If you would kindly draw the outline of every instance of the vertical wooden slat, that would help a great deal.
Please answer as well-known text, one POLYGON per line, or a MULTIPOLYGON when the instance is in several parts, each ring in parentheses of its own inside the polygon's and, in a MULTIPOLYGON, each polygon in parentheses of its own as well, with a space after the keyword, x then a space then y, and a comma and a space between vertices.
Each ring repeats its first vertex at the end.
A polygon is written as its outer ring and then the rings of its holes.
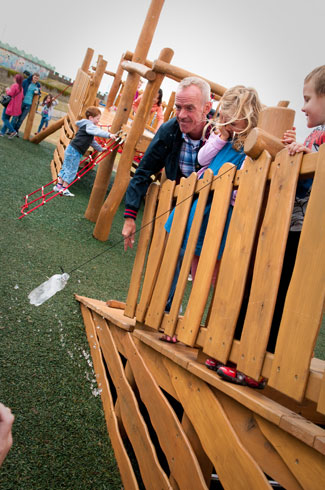
POLYGON ((269 382, 270 386, 293 398, 298 401, 302 401, 308 379, 310 362, 313 355, 313 351, 321 323, 323 312, 325 293, 325 203, 325 145, 322 145, 319 151, 315 156, 317 164, 310 197, 306 213, 299 243, 295 265, 286 298, 269 382))
POLYGON ((194 172, 190 177, 181 180, 179 187, 179 194, 175 210, 174 218, 171 230, 168 239, 164 255, 158 277, 145 320, 146 325, 158 329, 160 325, 170 290, 183 239, 184 232, 186 227, 188 215, 191 207, 193 193, 196 185, 197 178, 194 172))
POLYGON ((172 336, 175 331, 180 308, 187 283, 189 273, 197 241, 199 235, 206 206, 210 191, 213 175, 212 171, 208 170, 202 179, 198 180, 196 187, 196 192, 199 192, 195 213, 190 231, 184 256, 174 296, 169 314, 165 315, 162 327, 166 335, 172 336))
POLYGON ((287 237, 289 230, 298 177, 302 158, 302 154, 298 154, 292 158, 285 149, 277 155, 274 164, 275 170, 273 174, 269 192, 267 205, 259 237, 249 302, 241 339, 239 361, 237 366, 239 370, 256 379, 260 376, 264 359, 276 301, 287 237))
POLYGON ((162 256, 164 252, 166 232, 164 226, 171 210, 173 198, 173 194, 175 187, 175 181, 166 180, 162 186, 159 193, 159 200, 155 219, 153 235, 147 261, 145 274, 143 282, 141 295, 136 312, 136 317, 138 322, 143 322, 150 301, 161 263, 162 256))
POLYGON ((159 190, 159 186, 155 184, 151 184, 146 197, 146 201, 142 223, 142 227, 139 238, 136 255, 132 272, 128 294, 124 314, 129 317, 134 318, 136 306, 139 292, 141 279, 147 250, 151 236, 153 227, 153 220, 155 215, 157 198, 159 190))
POLYGON ((265 151, 257 161, 247 158, 243 169, 241 179, 231 220, 224 252, 222 257, 218 280, 208 325, 208 329, 204 347, 204 352, 222 362, 227 362, 242 301, 255 235, 264 194, 264 190, 270 163, 270 157, 265 151))
POLYGON ((208 224, 195 279, 193 283, 191 293, 184 317, 180 327, 177 330, 178 339, 187 344, 193 346, 196 340, 201 321, 208 297, 215 266, 218 254, 229 207, 230 199, 233 186, 233 181, 236 170, 234 165, 227 163, 220 169, 218 177, 214 179, 213 187, 214 191, 208 224))

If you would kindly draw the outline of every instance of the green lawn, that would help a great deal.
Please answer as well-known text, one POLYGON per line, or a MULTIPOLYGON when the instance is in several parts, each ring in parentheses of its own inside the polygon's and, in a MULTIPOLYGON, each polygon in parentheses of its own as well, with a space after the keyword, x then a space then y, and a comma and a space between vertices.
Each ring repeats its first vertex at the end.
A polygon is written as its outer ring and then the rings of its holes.
POLYGON ((24 195, 51 181, 49 166, 54 147, 45 142, 37 146, 20 139, 0 138, 1 206, 1 251, 0 376, 0 400, 11 408, 15 416, 14 431, 14 444, 1 470, 1 489, 120 489, 121 482, 107 434, 101 401, 98 393, 79 305, 74 298, 74 293, 105 300, 111 298, 125 300, 134 254, 129 252, 125 254, 121 243, 83 267, 77 267, 121 239, 122 207, 116 217, 109 242, 100 242, 91 237, 94 225, 83 217, 89 198, 92 175, 74 186, 75 198, 57 197, 48 204, 18 221, 24 195), (39 307, 30 305, 27 297, 29 292, 53 274, 60 273, 60 265, 67 271, 78 268, 72 275, 65 289, 39 307))
MULTIPOLYGON (((121 206, 114 221, 109 242, 102 243, 92 237, 93 225, 84 216, 94 175, 89 175, 73 187, 76 198, 59 197, 19 221, 20 207, 23 203, 23 196, 51 180, 49 167, 54 147, 44 141, 38 146, 20 139, 0 138, 1 206, 1 265, 0 360, 0 401, 11 407, 16 417, 14 425, 14 444, 0 471, 1 489, 9 490, 86 489, 121 489, 121 482, 107 433, 100 397, 98 393, 79 305, 74 299, 74 293, 104 300, 111 298, 125 300, 135 252, 124 253, 121 238, 123 210, 121 206), (27 297, 29 292, 53 274, 60 273, 60 266, 67 272, 76 268, 65 289, 38 308, 30 305, 27 297), (107 249, 104 254, 84 266, 78 266, 107 249)), ((324 322, 316 348, 316 355, 325 359, 325 329, 324 322)))

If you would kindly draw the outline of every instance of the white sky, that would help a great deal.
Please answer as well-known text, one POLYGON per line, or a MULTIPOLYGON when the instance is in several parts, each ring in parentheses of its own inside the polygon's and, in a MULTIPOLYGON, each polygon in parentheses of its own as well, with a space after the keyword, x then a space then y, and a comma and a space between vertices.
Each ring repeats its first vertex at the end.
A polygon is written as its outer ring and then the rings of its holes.
MULTIPOLYGON (((305 124, 305 117, 301 111, 303 79, 314 67, 325 64, 324 47, 325 0, 311 0, 300 2, 296 0, 231 0, 226 1, 212 0, 165 0, 153 41, 147 59, 154 61, 163 47, 172 48, 175 53, 171 63, 214 81, 228 88, 239 83, 256 88, 263 103, 275 106, 279 100, 290 100, 290 107, 296 110, 296 121, 298 139, 302 141, 309 132, 305 124)), ((68 1, 30 0, 16 3, 16 12, 12 12, 14 4, 5 1, 1 8, 0 27, 0 39, 55 66, 59 73, 74 78, 88 47, 95 49, 94 64, 101 53, 108 62, 107 69, 115 72, 122 53, 127 50, 134 51, 146 15, 150 4, 150 0, 97 0, 93 2, 88 0, 68 1)), ((165 80, 162 85, 165 101, 176 86, 175 82, 165 80)), ((103 92, 108 91, 112 81, 111 77, 105 76, 101 88, 103 92)))

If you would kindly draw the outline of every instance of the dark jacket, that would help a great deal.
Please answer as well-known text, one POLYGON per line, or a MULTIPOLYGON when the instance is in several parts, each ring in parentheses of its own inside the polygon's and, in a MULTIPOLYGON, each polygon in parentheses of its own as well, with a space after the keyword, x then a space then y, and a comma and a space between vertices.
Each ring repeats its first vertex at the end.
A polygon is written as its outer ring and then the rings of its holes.
POLYGON ((137 212, 140 206, 142 197, 146 194, 148 187, 151 182, 150 176, 165 168, 166 175, 167 179, 174 180, 178 180, 182 175, 179 168, 179 157, 181 148, 183 141, 182 135, 176 118, 172 118, 161 126, 148 147, 136 171, 134 176, 131 180, 126 193, 126 205, 124 217, 136 219, 137 212))

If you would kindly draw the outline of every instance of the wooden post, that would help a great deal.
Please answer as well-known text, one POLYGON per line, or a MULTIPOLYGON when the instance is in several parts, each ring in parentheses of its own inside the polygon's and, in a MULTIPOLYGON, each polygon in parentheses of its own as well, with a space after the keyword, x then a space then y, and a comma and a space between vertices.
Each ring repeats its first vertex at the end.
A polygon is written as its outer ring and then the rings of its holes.
POLYGON ((36 144, 40 143, 42 140, 56 131, 61 128, 64 123, 64 117, 63 117, 58 120, 52 123, 45 129, 36 135, 31 138, 30 141, 36 144))
POLYGON ((180 81, 184 78, 191 76, 195 76, 201 78, 209 83, 212 93, 213 93, 220 97, 223 95, 226 90, 226 88, 218 84, 203 77, 193 73, 181 68, 171 65, 159 59, 154 62, 152 69, 159 73, 163 73, 172 79, 180 81))
MULTIPOLYGON (((150 110, 152 106, 153 100, 164 78, 164 74, 157 74, 155 81, 148 83, 142 98, 127 139, 123 149, 113 186, 99 214, 94 231, 93 236, 99 240, 105 241, 108 237, 113 219, 123 197, 125 193, 130 180, 130 169, 134 154, 136 145, 138 140, 143 133, 150 110)), ((162 50, 159 58, 169 62, 172 58, 173 52, 169 47, 162 50)))
POLYGON ((176 92, 174 91, 173 91, 170 96, 167 107, 166 108, 164 112, 164 122, 165 122, 170 119, 171 112, 172 112, 174 107, 175 101, 175 96, 176 92))
POLYGON ((24 132, 23 139, 25 140, 29 140, 32 129, 33 124, 37 107, 39 96, 38 94, 34 94, 30 110, 28 114, 28 115, 24 132))
POLYGON ((104 108, 109 109, 113 104, 115 99, 118 92, 120 86, 123 73, 123 69, 121 65, 121 64, 124 60, 124 54, 123 54, 119 63, 110 91, 107 98, 106 107, 104 108))
POLYGON ((94 54, 94 50, 92 48, 88 48, 82 65, 81 68, 81 70, 87 73, 88 73, 92 58, 94 54))
POLYGON ((82 111, 81 111, 83 115, 86 108, 92 105, 95 105, 95 102, 98 90, 103 76, 107 65, 107 61, 103 59, 103 58, 100 54, 98 58, 98 63, 92 81, 91 81, 87 97, 86 98, 82 111))
MULTIPOLYGON (((113 166, 114 161, 116 154, 115 150, 105 159, 101 163, 98 169, 93 188, 85 215, 86 218, 92 221, 96 221, 105 197, 113 166)), ((141 32, 137 44, 132 61, 141 63, 146 59, 164 2, 164 0, 152 0, 141 32)), ((121 99, 110 132, 115 133, 120 130, 121 126, 126 123, 131 109, 134 96, 138 85, 139 75, 129 72, 125 85, 121 99)))
POLYGON ((285 131, 291 128, 294 122, 295 111, 284 106, 278 106, 274 107, 265 107, 259 114, 257 127, 252 130, 248 135, 245 142, 244 149, 245 153, 253 159, 257 159, 265 148, 273 158, 285 146, 282 142, 282 138, 285 131))

